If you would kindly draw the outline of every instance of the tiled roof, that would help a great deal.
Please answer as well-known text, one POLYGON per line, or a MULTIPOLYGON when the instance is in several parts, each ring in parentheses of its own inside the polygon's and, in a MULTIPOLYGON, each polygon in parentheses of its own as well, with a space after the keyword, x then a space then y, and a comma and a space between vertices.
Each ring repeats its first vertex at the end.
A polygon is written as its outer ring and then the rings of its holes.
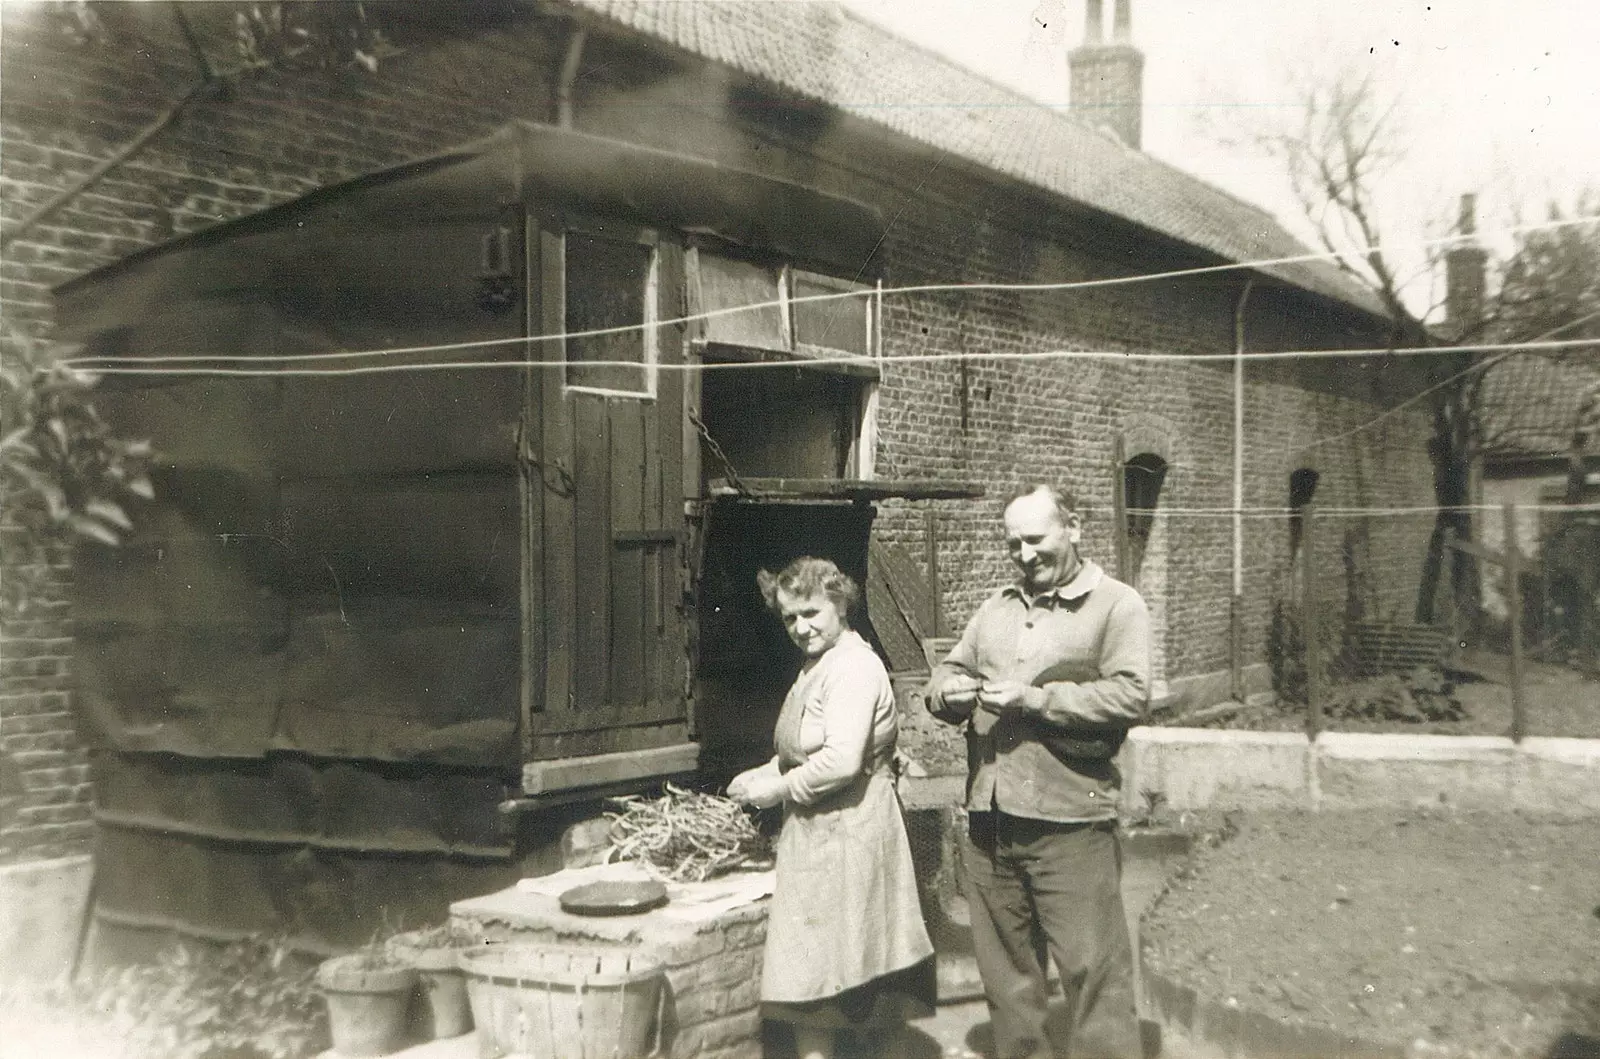
MULTIPOLYGON (((1004 175, 1237 262, 1276 259, 1306 254, 1308 249, 1268 213, 1082 123, 901 38, 828 0, 773 2, 720 2, 716 0, 567 0, 573 6, 632 30, 809 98, 1004 175)), ((1376 298, 1329 263, 1313 262, 1262 267, 1263 273, 1377 315, 1384 312, 1376 298)))
MULTIPOLYGON (((1486 456, 1502 459, 1566 457, 1576 422, 1587 401, 1590 416, 1597 414, 1593 394, 1600 393, 1600 353, 1591 351, 1559 361, 1536 355, 1510 357, 1487 369, 1477 398, 1486 446, 1486 456)), ((1590 442, 1591 450, 1600 441, 1598 437, 1590 442)), ((1600 422, 1590 428, 1600 432, 1600 422)))

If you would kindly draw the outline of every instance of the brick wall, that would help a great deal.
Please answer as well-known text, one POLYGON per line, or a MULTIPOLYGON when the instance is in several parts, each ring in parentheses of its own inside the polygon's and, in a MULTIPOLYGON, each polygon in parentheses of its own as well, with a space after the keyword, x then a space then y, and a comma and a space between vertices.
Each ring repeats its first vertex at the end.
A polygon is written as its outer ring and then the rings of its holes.
MULTIPOLYGON (((35 582, 26 611, 0 614, 0 863, 74 855, 87 852, 92 834, 91 810, 92 794, 87 756, 80 743, 71 709, 71 629, 65 599, 70 586, 70 567, 60 555, 46 573, 35 582)), ((21 569, 9 568, 0 571, 6 579, 26 575, 21 569)))
MULTIPOLYGON (((942 611, 957 630, 992 588, 1012 576, 1000 546, 996 506, 1005 490, 1033 477, 1068 484, 1089 507, 1087 554, 1113 566, 1113 451, 1119 434, 1130 458, 1155 437, 1170 465, 1158 507, 1167 509, 1226 508, 1232 505, 1232 378, 1230 365, 1077 360, 1022 364, 1012 361, 894 362, 903 356, 1033 352, 1062 349, 1224 355, 1234 350, 1234 314, 1244 281, 1223 276, 1045 293, 973 291, 889 297, 886 307, 878 474, 977 480, 989 486, 988 502, 933 504, 940 539, 942 611)), ((893 222, 872 264, 890 286, 956 282, 1056 282, 1163 271, 1212 263, 1184 249, 1063 212, 1034 193, 846 118, 793 130, 777 116, 763 124, 707 104, 732 91, 728 75, 674 69, 654 79, 611 78, 598 64, 583 75, 578 127, 714 158, 876 203, 893 222)), ((1306 466, 1320 471, 1319 505, 1398 508, 1431 502, 1426 406, 1387 412, 1416 382, 1365 361, 1250 365, 1246 393, 1245 506, 1287 506, 1290 472, 1306 466)), ((1138 585, 1153 605, 1158 662, 1165 677, 1215 672, 1230 665, 1231 521, 1215 513, 1158 519, 1138 585)), ((1344 519, 1317 539, 1316 554, 1331 612, 1395 613, 1411 607, 1431 518, 1344 519)), ((1251 350, 1382 346, 1384 337, 1366 320, 1294 291, 1258 284, 1248 302, 1246 337, 1251 350)), ((1249 520, 1245 526, 1245 664, 1262 662, 1273 603, 1289 596, 1289 528, 1283 518, 1249 520)), ((882 504, 874 532, 922 556, 922 506, 882 504)))
MULTIPOLYGON (((1095 361, 894 363, 895 356, 1078 349, 1220 354, 1230 352, 1239 277, 1044 294, 986 291, 890 298, 886 307, 880 474, 980 480, 991 489, 987 502, 936 504, 944 612, 957 628, 1009 571, 997 536, 998 497, 1026 478, 1060 481, 1087 503, 1086 552, 1112 565, 1113 453, 1119 435, 1130 457, 1153 445, 1169 463, 1161 509, 1226 508, 1231 502, 1231 369, 1226 365, 1095 361)), ((403 52, 372 74, 305 70, 260 74, 192 107, 181 121, 94 190, 9 248, 0 266, 0 312, 38 334, 48 333, 51 286, 168 238, 285 201, 316 187, 450 147, 516 118, 547 119, 559 36, 541 18, 435 25, 401 7, 390 33, 403 52)), ((701 154, 879 203, 894 220, 876 263, 890 284, 962 281, 1058 281, 1206 264, 1189 253, 1056 212, 1028 189, 1005 185, 848 118, 794 132, 778 107, 735 114, 706 102, 729 98, 731 76, 684 59, 642 56, 639 43, 593 37, 579 84, 577 127, 701 154)), ((105 38, 78 44, 61 31, 52 5, 1 6, 0 217, 10 226, 128 140, 194 83, 195 66, 165 5, 104 5, 105 38)), ((1285 505, 1290 471, 1306 466, 1320 471, 1319 504, 1390 507, 1429 502, 1425 412, 1412 408, 1358 433, 1404 389, 1362 364, 1333 368, 1251 365, 1247 395, 1246 506, 1285 505)), ((1169 679, 1227 667, 1231 522, 1214 514, 1158 517, 1139 582, 1156 615, 1160 671, 1169 679)), ((50 622, 7 629, 4 736, 8 753, 48 755, 23 759, 42 796, 22 806, 33 829, 81 825, 82 759, 70 740, 65 613, 56 608, 50 622)), ((1424 516, 1341 520, 1317 536, 1318 566, 1334 612, 1389 618, 1408 610, 1430 521, 1424 516)), ((1371 344, 1375 339, 1327 304, 1263 287, 1251 299, 1248 334, 1251 349, 1371 344)), ((1273 602, 1289 596, 1289 529, 1283 520, 1246 522, 1245 662, 1261 661, 1273 602)), ((923 520, 919 505, 884 504, 875 531, 920 556, 923 520)), ((207 29, 215 62, 226 66, 225 23, 207 29)))
MULTIPOLYGON (((390 15, 387 24, 401 51, 374 75, 352 70, 274 70, 237 80, 224 95, 192 104, 179 122, 80 200, 8 250, 0 267, 0 301, 8 319, 45 331, 52 312, 48 288, 154 243, 289 200, 320 186, 436 152, 492 131, 512 118, 548 118, 548 39, 541 23, 531 18, 465 27, 436 28, 390 15)), ((54 5, 5 5, 0 50, 4 77, 0 103, 0 217, 10 226, 134 137, 194 84, 199 75, 169 10, 137 5, 99 5, 104 33, 81 43, 64 31, 54 5)), ((237 56, 228 51, 228 5, 191 9, 216 68, 237 66, 237 56)))
MULTIPOLYGON (((238 82, 225 95, 192 104, 180 121, 87 194, 8 247, 0 264, 0 314, 9 326, 48 337, 52 318, 51 287, 158 242, 291 199, 323 185, 448 148, 518 118, 545 119, 549 109, 546 27, 536 19, 478 25, 465 35, 402 21, 387 23, 402 51, 376 74, 309 70, 260 74, 238 82)), ((60 16, 69 5, 0 5, 0 219, 8 230, 138 134, 196 81, 197 68, 168 10, 145 5, 97 5, 104 31, 98 39, 76 41, 60 16)), ((42 858, 87 852, 92 834, 90 768, 73 714, 68 568, 55 568, 45 596, 26 617, 0 623, 0 860, 42 858)), ((236 62, 226 48, 228 11, 189 7, 218 69, 236 62)))
MULTIPOLYGON (((998 536, 997 507, 1010 487, 1035 477, 1072 487, 1088 510, 1084 550, 1109 567, 1114 564, 1113 469, 1115 439, 1121 434, 1129 458, 1157 437, 1169 466, 1157 510, 1227 509, 1232 503, 1232 377, 1229 365, 1067 360, 1022 365, 1002 361, 892 365, 895 355, 1080 349, 1222 354, 1232 350, 1232 296, 1219 285, 1192 283, 1116 288, 1092 294, 926 296, 888 302, 884 340, 891 363, 883 384, 880 467, 884 474, 970 478, 989 484, 993 500, 985 506, 937 506, 945 613, 958 628, 993 587, 1011 576, 998 536)), ((1245 507, 1286 507, 1290 472, 1303 466, 1320 470, 1319 505, 1393 507, 1427 504, 1431 499, 1425 410, 1402 411, 1371 430, 1357 430, 1384 412, 1386 402, 1358 367, 1319 378, 1311 372, 1253 365, 1246 369, 1245 507)), ((1151 605, 1156 624, 1158 665, 1166 678, 1216 671, 1228 667, 1232 520, 1212 514, 1158 516, 1138 582, 1151 605)), ((951 210, 901 219, 886 248, 898 283, 943 280, 1050 283, 1098 266, 1084 251, 1007 231, 951 210)), ((1316 536, 1320 591, 1334 612, 1409 613, 1431 521, 1427 515, 1340 520, 1316 536)), ((1245 521, 1245 663, 1262 662, 1272 603, 1288 594, 1289 534, 1287 519, 1254 518, 1245 521)), ((1291 300, 1258 297, 1257 349, 1359 344, 1335 326, 1274 325, 1273 313, 1312 315, 1291 300)), ((877 531, 921 556, 921 512, 886 505, 877 531)))

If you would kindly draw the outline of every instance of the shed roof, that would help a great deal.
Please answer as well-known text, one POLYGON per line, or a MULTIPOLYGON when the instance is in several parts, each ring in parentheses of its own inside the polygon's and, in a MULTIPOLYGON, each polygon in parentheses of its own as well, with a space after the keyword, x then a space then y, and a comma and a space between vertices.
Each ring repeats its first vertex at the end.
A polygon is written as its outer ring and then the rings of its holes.
MULTIPOLYGON (((1310 253, 1273 215, 1093 128, 1061 110, 1039 103, 919 46, 831 2, 728 3, 711 0, 565 0, 573 8, 796 93, 1014 179, 1235 262, 1282 259, 1310 253)), ((1373 294, 1328 262, 1315 261, 1261 266, 1261 273, 1374 315, 1387 315, 1373 294)))
MULTIPOLYGON (((1581 417, 1596 415, 1595 403, 1600 392, 1600 356, 1590 352, 1558 359, 1537 355, 1507 357, 1485 371, 1478 399, 1487 446, 1486 457, 1492 462, 1565 459, 1581 417)), ((1592 423, 1588 429, 1600 431, 1600 423, 1592 423)))
MULTIPOLYGON (((489 136, 443 153, 322 188, 286 203, 154 246, 57 286, 63 337, 71 339, 158 313, 175 298, 199 299, 245 288, 262 292, 279 287, 319 283, 319 271, 339 274, 339 284, 349 286, 353 274, 373 266, 328 259, 325 245, 314 260, 307 256, 329 227, 357 227, 372 232, 484 215, 504 204, 540 200, 580 204, 605 214, 631 217, 802 257, 855 261, 868 257, 882 235, 884 220, 878 208, 814 188, 705 159, 542 124, 514 120, 489 136)), ((410 298, 417 292, 391 286, 410 298)))

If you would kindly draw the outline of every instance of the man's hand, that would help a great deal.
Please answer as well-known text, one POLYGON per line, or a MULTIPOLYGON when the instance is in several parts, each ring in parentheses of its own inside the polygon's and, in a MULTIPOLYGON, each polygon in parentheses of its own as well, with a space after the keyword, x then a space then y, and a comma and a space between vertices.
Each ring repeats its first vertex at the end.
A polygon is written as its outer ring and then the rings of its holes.
POLYGON ((994 713, 1002 713, 1014 710, 1021 711, 1035 709, 1032 686, 1015 681, 984 681, 977 694, 977 701, 980 707, 994 713))
POLYGON ((982 682, 979 678, 963 674, 954 674, 944 684, 939 695, 945 705, 969 710, 977 704, 979 692, 982 682))

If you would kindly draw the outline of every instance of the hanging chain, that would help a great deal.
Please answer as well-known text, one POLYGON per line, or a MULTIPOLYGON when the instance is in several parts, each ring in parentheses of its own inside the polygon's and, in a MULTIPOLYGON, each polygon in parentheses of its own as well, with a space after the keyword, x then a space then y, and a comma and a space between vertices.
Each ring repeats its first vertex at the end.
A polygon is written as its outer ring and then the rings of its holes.
POLYGON ((753 495, 740 478, 730 459, 693 408, 688 408, 687 413, 689 421, 695 428, 709 449, 712 455, 721 468, 729 484, 742 496, 748 497, 753 495))

